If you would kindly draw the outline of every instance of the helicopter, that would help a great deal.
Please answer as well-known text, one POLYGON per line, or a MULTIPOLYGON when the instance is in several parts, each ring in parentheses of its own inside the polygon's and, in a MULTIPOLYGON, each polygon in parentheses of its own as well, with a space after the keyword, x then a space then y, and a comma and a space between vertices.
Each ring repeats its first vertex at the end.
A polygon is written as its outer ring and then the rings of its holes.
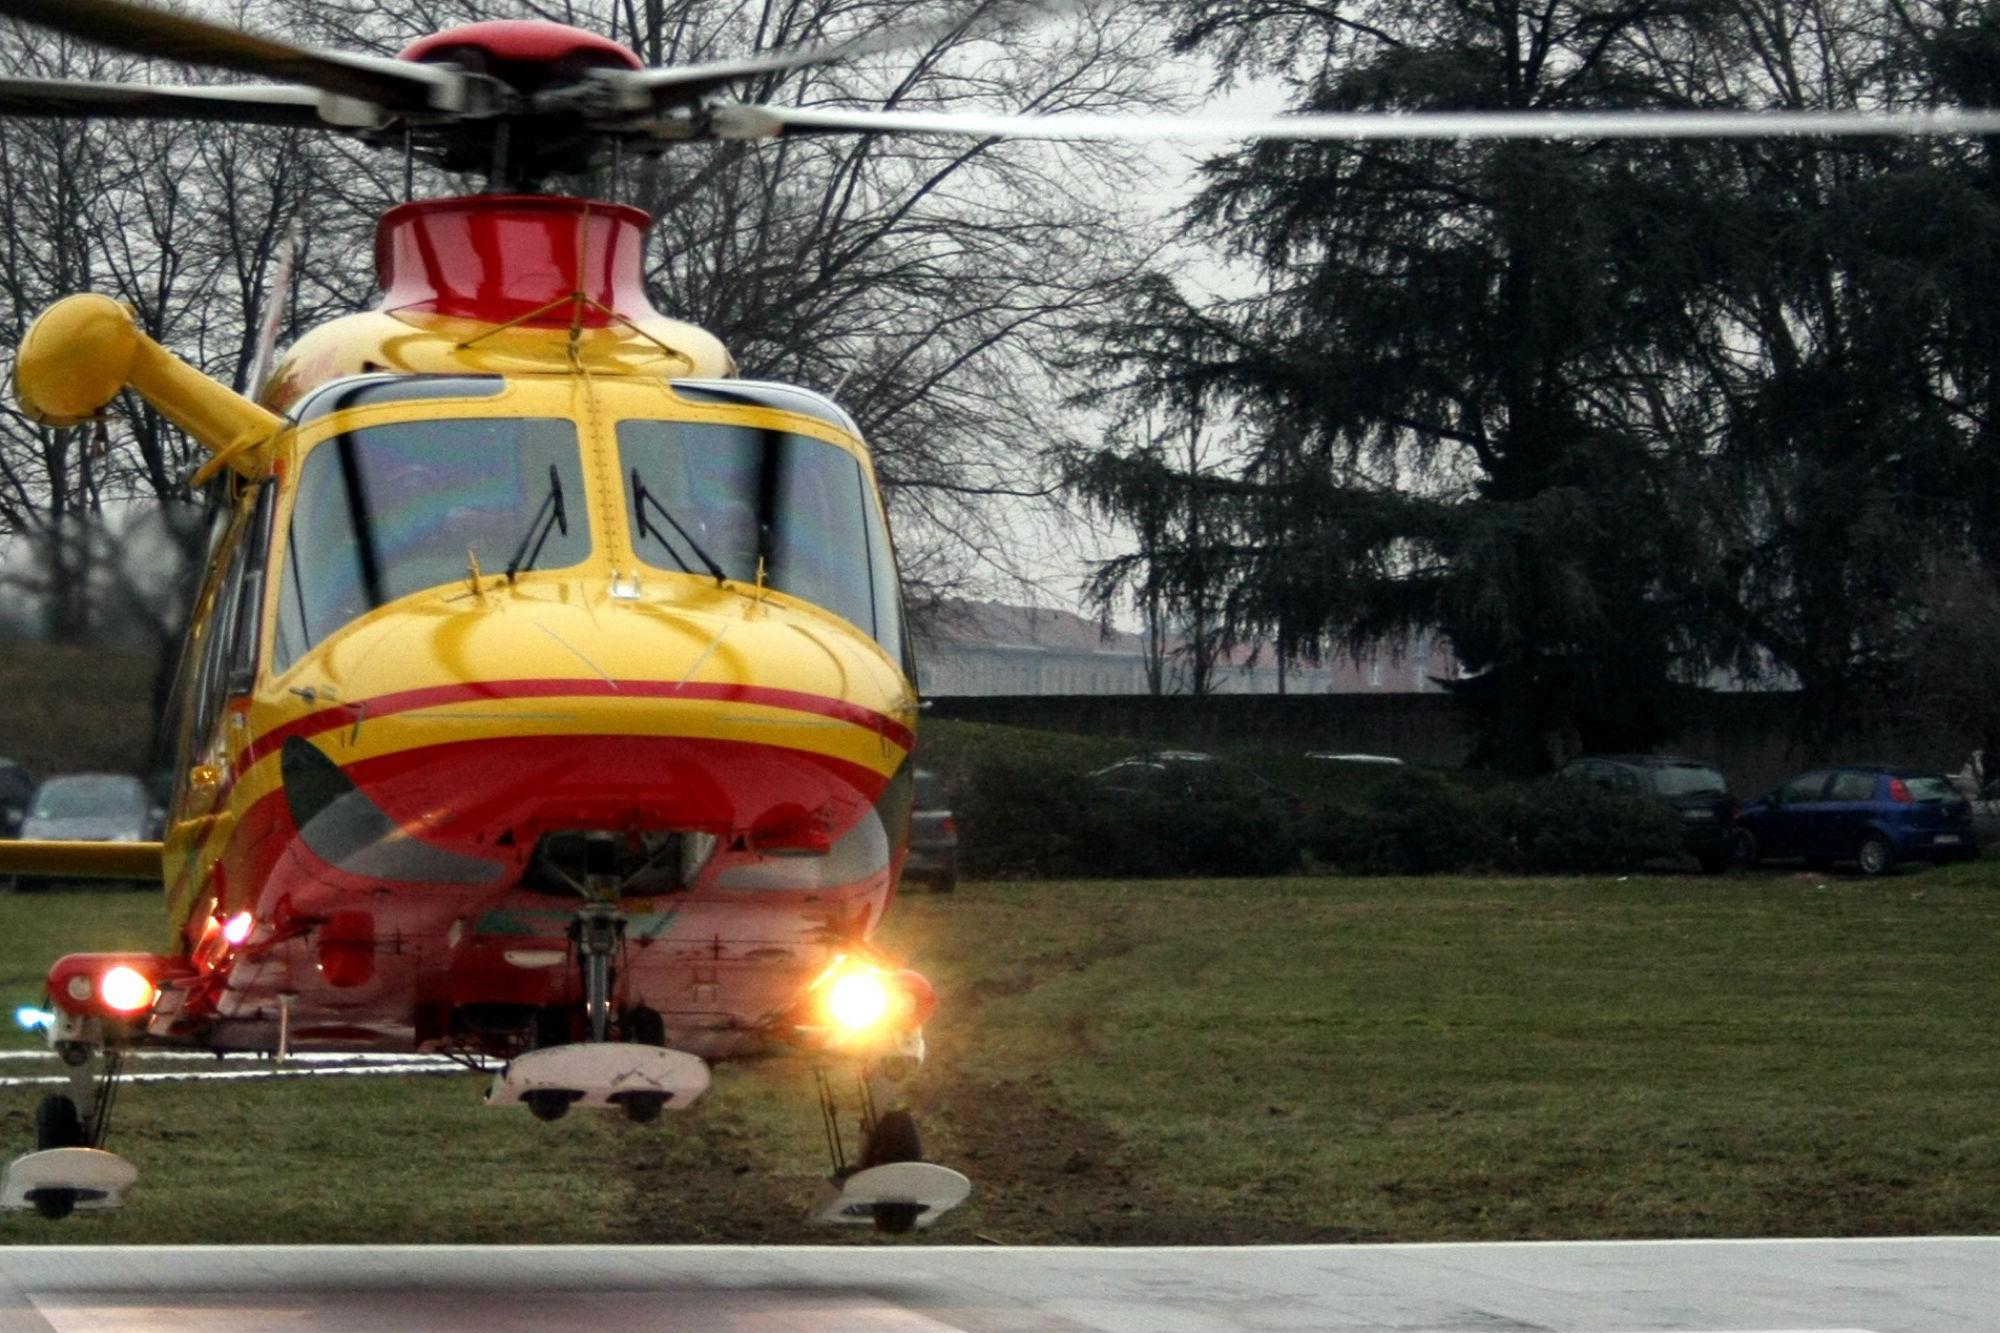
POLYGON ((393 58, 312 49, 122 0, 0 0, 0 14, 101 45, 278 82, 131 86, 0 77, 0 115, 225 120, 323 130, 488 178, 486 193, 403 203, 382 215, 374 248, 381 303, 307 331, 244 396, 180 361, 112 298, 75 294, 45 310, 19 345, 13 383, 23 412, 50 428, 90 423, 128 387, 208 451, 188 484, 211 497, 211 537, 174 695, 175 791, 159 843, 0 842, 0 874, 158 879, 174 944, 160 953, 72 953, 51 966, 43 1026, 71 1081, 36 1109, 34 1149, 8 1164, 0 1204, 55 1218, 121 1203, 138 1169, 105 1147, 121 1063, 131 1051, 430 1053, 494 1070, 486 1101, 552 1122, 583 1106, 650 1123, 698 1104, 715 1063, 784 1048, 813 1052, 832 1162, 814 1217, 899 1233, 930 1226, 971 1194, 966 1176, 928 1160, 900 1090, 924 1064, 934 988, 871 945, 907 855, 918 697, 891 533, 865 439, 850 414, 817 390, 745 377, 717 337, 655 309, 641 274, 649 217, 624 204, 540 192, 544 181, 609 152, 664 153, 684 144, 826 133, 1008 135, 1048 139, 1322 139, 2000 132, 2000 113, 1534 112, 1117 118, 794 108, 728 101, 722 91, 761 74, 854 58, 1024 10, 993 2, 823 45, 660 69, 603 35, 536 19, 480 22, 422 37, 393 58), (830 1071, 855 1076, 861 1137, 850 1161, 830 1071))

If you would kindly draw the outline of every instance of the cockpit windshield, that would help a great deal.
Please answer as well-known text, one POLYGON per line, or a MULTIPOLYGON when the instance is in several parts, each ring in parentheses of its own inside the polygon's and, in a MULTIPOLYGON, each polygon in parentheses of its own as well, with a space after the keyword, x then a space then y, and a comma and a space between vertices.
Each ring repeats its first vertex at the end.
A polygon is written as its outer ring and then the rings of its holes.
POLYGON ((901 603, 885 525, 858 458, 836 445, 802 435, 735 424, 626 419, 617 428, 634 549, 639 558, 655 566, 686 573, 713 574, 749 583, 761 576, 768 587, 825 608, 872 635, 893 658, 902 655, 901 603))
POLYGON ((365 427, 324 441, 310 451, 301 469, 284 551, 273 665, 282 671, 314 644, 375 606, 427 588, 465 580, 473 563, 495 575, 533 551, 532 567, 550 570, 583 560, 591 547, 576 429, 569 420, 480 417, 397 422, 365 427))

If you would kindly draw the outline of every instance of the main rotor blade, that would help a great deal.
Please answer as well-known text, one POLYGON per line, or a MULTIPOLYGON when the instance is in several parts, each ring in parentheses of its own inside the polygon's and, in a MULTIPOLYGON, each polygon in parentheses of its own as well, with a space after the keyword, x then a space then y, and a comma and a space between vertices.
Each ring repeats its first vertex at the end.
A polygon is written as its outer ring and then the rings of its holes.
POLYGON ((754 56, 640 72, 606 71, 599 76, 617 87, 622 107, 629 111, 661 110, 688 105, 737 80, 924 45, 961 31, 970 34, 986 32, 1015 20, 1045 20, 1079 8, 1082 0, 983 0, 930 20, 890 24, 854 38, 807 47, 779 49, 754 56))
POLYGON ((0 77, 0 115, 61 118, 181 119, 303 127, 330 128, 317 111, 323 94, 299 85, 248 85, 194 86, 97 83, 0 77))
MULTIPOLYGON (((1923 112, 1687 111, 1526 112, 1339 112, 1256 117, 1062 114, 1045 116, 911 111, 830 110, 724 103, 707 109, 709 134, 721 139, 752 139, 802 133, 926 133, 1053 140, 1136 141, 1530 139, 1953 136, 2000 134, 2000 109, 1953 109, 1923 112)), ((667 121, 650 128, 661 137, 689 137, 683 122, 667 121)))
POLYGON ((463 77, 447 69, 378 57, 303 49, 252 33, 120 0, 0 0, 0 17, 9 17, 90 43, 140 55, 302 83, 328 93, 371 103, 390 111, 413 112, 456 109, 465 97, 463 77))

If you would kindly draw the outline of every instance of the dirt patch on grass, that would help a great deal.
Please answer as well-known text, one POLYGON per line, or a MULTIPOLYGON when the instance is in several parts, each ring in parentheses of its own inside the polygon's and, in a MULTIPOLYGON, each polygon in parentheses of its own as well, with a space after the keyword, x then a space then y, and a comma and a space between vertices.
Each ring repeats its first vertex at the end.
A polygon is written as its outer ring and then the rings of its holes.
POLYGON ((1125 1144, 1109 1126, 1060 1107, 1042 1080, 992 1082, 966 1078, 926 1081, 911 1098, 921 1120, 932 1127, 928 1154, 966 1172, 975 1182, 975 1194, 955 1230, 1002 1243, 1168 1243, 1209 1239, 1214 1234, 1206 1219, 1176 1216, 1172 1206, 1135 1171, 1125 1144))
POLYGON ((805 1223, 804 1214, 816 1197, 819 1181, 771 1172, 768 1157, 742 1122, 731 1113, 709 1114, 711 1108, 697 1108, 664 1124, 621 1126, 618 1158, 630 1192, 631 1242, 647 1244, 725 1243, 800 1243, 834 1239, 839 1233, 805 1223))
POLYGON ((1056 975, 1089 971, 1095 965, 1128 954, 1135 946, 1133 940, 1114 928, 1108 928, 1098 938, 1082 946, 1022 957, 1017 966, 1001 976, 986 978, 962 987, 951 998, 954 1005, 972 1012, 980 1002, 1022 994, 1056 975))
MULTIPOLYGON (((1126 1145, 1107 1124, 1065 1110, 1046 1076, 998 1081, 959 1071, 954 1061, 938 1060, 908 1085, 908 1105, 919 1123, 927 1158, 962 1171, 974 1181, 974 1198, 931 1233, 938 1242, 1069 1243, 1168 1243, 1218 1239, 1206 1218, 1183 1217, 1133 1172, 1126 1145)), ((633 1240, 644 1243, 735 1242, 778 1243, 852 1242, 872 1234, 858 1228, 833 1228, 805 1221, 804 1212, 820 1190, 821 1178, 772 1173, 771 1149, 745 1120, 709 1104, 680 1119, 626 1136, 619 1157, 631 1183, 633 1240)), ((959 1049, 976 1042, 980 1003, 1023 993, 1055 976, 1082 972, 1132 950, 1135 941, 1112 929, 1083 946, 1029 956, 1005 974, 963 987, 953 999, 951 1018, 931 1035, 935 1050, 959 1049)), ((845 1078, 835 1080, 848 1154, 859 1152, 857 1117, 845 1078)), ((1071 1047, 1086 1057, 1094 1046, 1085 1014, 1071 1014, 1061 1024, 1071 1047)), ((810 1084, 800 1083, 796 1095, 811 1097, 810 1084)))

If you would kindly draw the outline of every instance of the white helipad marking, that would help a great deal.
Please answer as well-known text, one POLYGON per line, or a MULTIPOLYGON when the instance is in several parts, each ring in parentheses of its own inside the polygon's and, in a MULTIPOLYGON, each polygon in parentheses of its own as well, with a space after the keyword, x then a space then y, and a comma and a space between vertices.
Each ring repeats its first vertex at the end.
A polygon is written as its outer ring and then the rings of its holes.
POLYGON ((546 1333, 553 1329, 594 1328, 702 1330, 757 1333, 963 1333, 959 1327, 861 1295, 767 1291, 706 1291, 682 1288, 671 1293, 671 1323, 663 1323, 662 1296, 657 1292, 522 1292, 486 1293, 406 1291, 209 1293, 187 1293, 170 1304, 112 1304, 102 1297, 42 1295, 30 1298, 53 1333, 375 1333, 395 1329, 442 1333, 546 1333))
MULTIPOLYGON (((483 1072, 459 1066, 443 1066, 431 1064, 373 1064, 351 1066, 279 1067, 245 1070, 198 1070, 121 1074, 120 1083, 136 1084, 199 1081, 250 1081, 254 1080, 401 1075, 430 1075, 483 1072)), ((37 1086, 68 1086, 71 1081, 67 1074, 0 1078, 0 1089, 37 1086)))
MULTIPOLYGON (((278 1063, 268 1054, 239 1052, 213 1053, 185 1050, 163 1049, 125 1052, 125 1058, 148 1062, 180 1062, 189 1068, 162 1072, 129 1072, 121 1075, 122 1082, 139 1083, 197 1081, 239 1081, 268 1078, 475 1073, 491 1073, 488 1065, 470 1065, 447 1056, 412 1053, 358 1052, 299 1052, 278 1063), (217 1069, 218 1064, 238 1067, 217 1069)), ((0 1089, 42 1086, 67 1086, 69 1075, 0 1075, 0 1089)), ((56 1051, 45 1049, 0 1051, 0 1066, 23 1062, 42 1063, 56 1059, 56 1051)))
MULTIPOLYGON (((287 1055, 284 1064, 396 1063, 401 1064, 427 1064, 464 1068, 462 1063, 450 1056, 415 1053, 356 1051, 322 1051, 318 1052, 294 1052, 287 1055)), ((238 1051, 212 1052, 195 1049, 162 1048, 126 1051, 123 1058, 143 1060, 177 1060, 199 1062, 241 1062, 276 1063, 270 1053, 238 1051)), ((19 1060, 44 1061, 58 1058, 58 1052, 46 1047, 0 1051, 0 1063, 19 1060)))

